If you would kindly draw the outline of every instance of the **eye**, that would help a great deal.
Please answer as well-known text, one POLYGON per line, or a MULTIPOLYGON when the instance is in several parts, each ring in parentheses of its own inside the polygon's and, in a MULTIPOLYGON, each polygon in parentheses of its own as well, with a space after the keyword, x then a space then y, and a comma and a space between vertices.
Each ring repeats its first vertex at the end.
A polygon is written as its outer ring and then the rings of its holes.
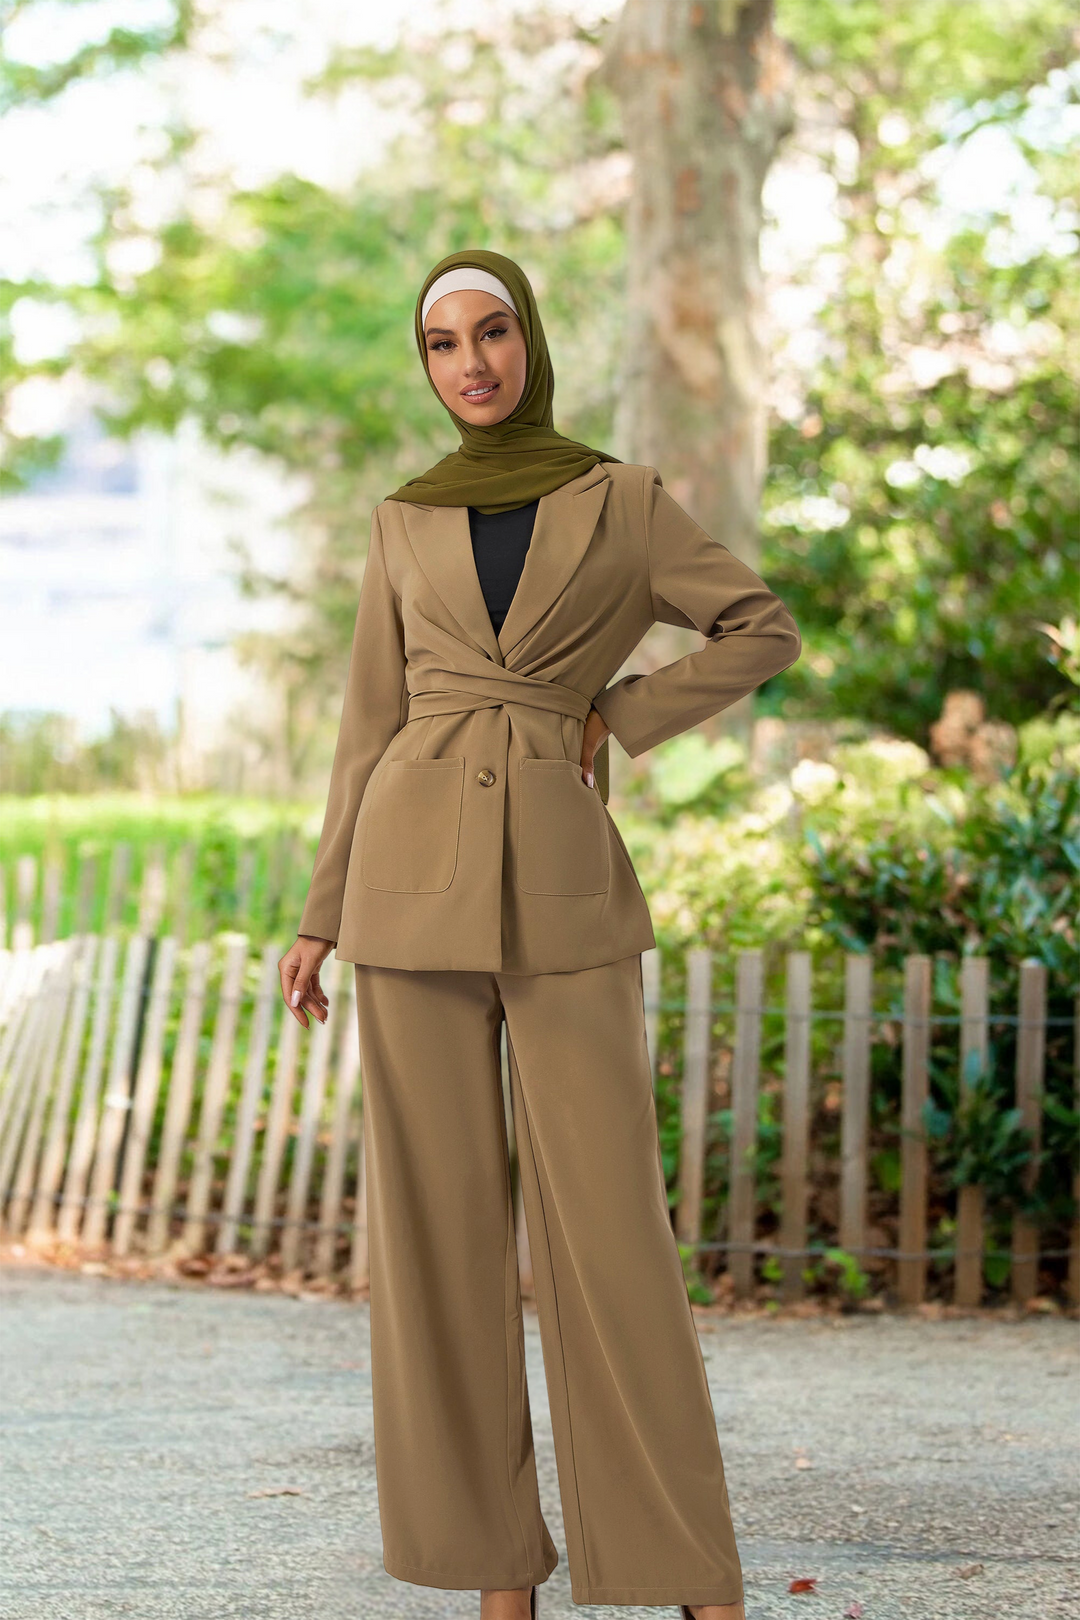
POLYGON ((436 342, 429 344, 429 352, 435 352, 441 349, 444 345, 449 344, 450 340, 448 339, 443 339, 436 342))
POLYGON ((504 335, 508 329, 506 326, 498 326, 496 325, 486 330, 483 336, 487 337, 494 334, 498 336, 504 335))

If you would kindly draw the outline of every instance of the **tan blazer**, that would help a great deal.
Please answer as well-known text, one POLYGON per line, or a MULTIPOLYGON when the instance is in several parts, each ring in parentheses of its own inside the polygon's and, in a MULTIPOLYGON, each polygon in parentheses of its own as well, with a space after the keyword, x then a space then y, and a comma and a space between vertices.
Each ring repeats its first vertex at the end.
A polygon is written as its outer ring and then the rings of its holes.
POLYGON ((336 941, 339 959, 402 968, 548 973, 601 965, 655 944, 648 907, 621 837, 597 787, 586 787, 579 766, 585 717, 593 703, 626 753, 635 756, 717 713, 798 659, 802 639, 789 611, 754 572, 704 532, 670 496, 652 466, 601 463, 540 500, 523 572, 501 631, 496 638, 474 567, 467 508, 384 501, 375 507, 325 819, 298 933, 336 941), (607 685, 655 621, 698 629, 705 646, 648 675, 630 675, 607 685))

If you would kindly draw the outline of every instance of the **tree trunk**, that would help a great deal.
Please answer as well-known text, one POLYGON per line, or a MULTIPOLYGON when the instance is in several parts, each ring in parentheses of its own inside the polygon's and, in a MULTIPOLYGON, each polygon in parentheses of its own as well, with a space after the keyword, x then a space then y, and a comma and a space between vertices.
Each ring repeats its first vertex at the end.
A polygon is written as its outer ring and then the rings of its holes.
MULTIPOLYGON (((790 126, 788 54, 773 30, 773 0, 628 0, 611 28, 600 76, 621 102, 626 143, 635 167, 629 208, 627 306, 623 365, 615 428, 615 449, 625 460, 657 466, 669 492, 711 534, 750 566, 759 569, 758 507, 765 466, 767 373, 759 253, 763 181, 780 140, 790 126)), ((749 699, 726 711, 727 729, 748 732, 749 699)))

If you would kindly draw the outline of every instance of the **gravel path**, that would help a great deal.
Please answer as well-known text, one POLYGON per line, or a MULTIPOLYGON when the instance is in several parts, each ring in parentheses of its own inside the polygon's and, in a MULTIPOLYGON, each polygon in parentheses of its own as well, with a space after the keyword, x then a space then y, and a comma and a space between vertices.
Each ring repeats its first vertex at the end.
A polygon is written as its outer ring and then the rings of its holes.
MULTIPOLYGON (((370 1620, 477 1616, 478 1594, 442 1592, 396 1582, 382 1570, 370 1416, 367 1310, 361 1305, 12 1267, 2 1276, 3 1504, 1 1620, 370 1620)), ((748 1620, 796 1616, 877 1620, 1043 1620, 1080 1616, 1078 1330, 1070 1320, 923 1319, 861 1315, 836 1320, 713 1316, 699 1318, 746 1579, 748 1620), (791 1595, 788 1584, 799 1576, 816 1579, 813 1591, 791 1595)), ((539 1336, 532 1312, 525 1319, 542 1504, 562 1560, 541 1593, 541 1620, 575 1615, 654 1616, 675 1610, 574 1606, 570 1599, 539 1336)))

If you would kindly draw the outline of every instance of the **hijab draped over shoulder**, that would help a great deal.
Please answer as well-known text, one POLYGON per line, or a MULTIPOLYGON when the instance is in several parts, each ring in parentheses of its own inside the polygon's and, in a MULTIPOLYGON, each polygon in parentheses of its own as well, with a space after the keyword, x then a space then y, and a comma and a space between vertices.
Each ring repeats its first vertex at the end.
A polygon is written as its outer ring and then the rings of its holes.
POLYGON ((461 436, 461 446, 422 474, 411 479, 385 498, 443 506, 472 506, 484 513, 497 513, 530 503, 577 477, 599 462, 615 462, 620 459, 559 434, 554 428, 552 410, 554 378, 546 340, 533 290, 523 270, 511 259, 486 249, 468 249, 450 254, 436 264, 425 279, 416 302, 414 328, 417 345, 431 387, 442 402, 428 368, 423 315, 428 289, 449 271, 459 272, 454 281, 459 290, 468 284, 461 270, 480 270, 504 284, 522 326, 527 354, 526 380, 519 402, 506 419, 488 426, 473 425, 446 408, 461 436))

